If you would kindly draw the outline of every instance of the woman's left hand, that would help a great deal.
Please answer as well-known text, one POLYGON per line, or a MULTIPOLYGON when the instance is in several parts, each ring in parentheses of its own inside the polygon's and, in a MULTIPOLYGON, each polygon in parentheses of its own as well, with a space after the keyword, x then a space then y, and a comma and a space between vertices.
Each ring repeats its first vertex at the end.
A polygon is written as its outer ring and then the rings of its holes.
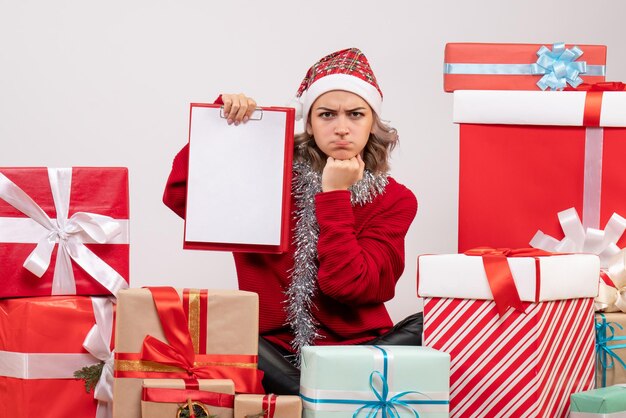
POLYGON ((348 190, 348 188, 363 178, 363 174, 365 165, 360 155, 358 155, 348 160, 338 160, 331 157, 328 157, 327 161, 322 173, 322 191, 324 192, 336 190, 348 190))

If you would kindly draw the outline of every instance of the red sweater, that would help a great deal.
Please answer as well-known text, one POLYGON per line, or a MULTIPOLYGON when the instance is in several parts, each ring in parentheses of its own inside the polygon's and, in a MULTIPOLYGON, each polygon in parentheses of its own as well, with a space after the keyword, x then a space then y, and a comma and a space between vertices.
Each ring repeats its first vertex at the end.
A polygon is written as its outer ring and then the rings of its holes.
MULTIPOLYGON (((393 299, 396 283, 404 269, 404 242, 407 231, 416 214, 417 202, 413 192, 391 178, 384 192, 368 204, 351 206, 349 191, 335 191, 316 194, 316 212, 320 230, 318 245, 318 291, 314 300, 313 315, 319 323, 319 333, 323 336, 314 344, 356 344, 368 341, 384 333, 393 325, 383 302, 393 299)), ((294 244, 290 238, 291 245, 285 254, 234 253, 239 289, 258 293, 260 304, 260 334, 273 342, 290 350, 293 336, 286 320, 285 305, 285 292, 289 284, 289 272, 293 266, 294 244)), ((163 197, 164 203, 180 216, 184 218, 187 190, 188 146, 184 146, 175 158, 163 197)), ((295 220, 292 216, 290 230, 294 230, 295 220)), ((296 206, 292 198, 292 208, 296 206)))

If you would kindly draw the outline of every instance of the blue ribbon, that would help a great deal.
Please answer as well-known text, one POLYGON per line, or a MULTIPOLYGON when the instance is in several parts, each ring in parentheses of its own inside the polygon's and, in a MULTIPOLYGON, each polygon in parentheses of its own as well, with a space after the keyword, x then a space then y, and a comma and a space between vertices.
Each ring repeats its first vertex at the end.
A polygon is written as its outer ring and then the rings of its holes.
POLYGON ((574 62, 584 54, 579 47, 575 46, 570 49, 566 48, 564 43, 554 43, 551 51, 547 46, 542 46, 537 52, 538 59, 535 63, 521 64, 489 64, 467 63, 444 63, 444 74, 500 75, 544 75, 536 84, 543 90, 550 89, 555 90, 565 88, 568 83, 575 88, 583 82, 580 74, 595 76, 605 76, 605 69, 604 65, 589 65, 584 61, 574 62))
POLYGON ((622 337, 615 337, 615 325, 621 330, 624 328, 619 324, 614 322, 607 322, 604 314, 600 313, 601 318, 602 318, 600 322, 596 321, 595 327, 596 331, 596 345, 595 343, 597 357, 599 362, 602 366, 602 376, 601 387, 606 387, 606 375, 607 369, 614 368, 616 359, 626 370, 626 362, 617 355, 613 350, 624 348, 626 348, 626 344, 614 344, 609 347, 608 343, 613 342, 626 341, 626 336, 622 337), (608 330, 609 336, 607 336, 607 331, 608 330))
POLYGON ((371 373, 369 379, 369 385, 377 399, 372 401, 362 400, 338 399, 315 399, 307 397, 301 394, 302 399, 308 402, 315 403, 325 403, 348 404, 361 405, 352 415, 353 418, 357 418, 360 413, 369 410, 365 418, 372 418, 382 411, 382 418, 400 418, 400 414, 397 409, 398 407, 403 408, 412 412, 415 418, 419 418, 419 413, 410 405, 427 404, 449 404, 448 400, 401 400, 404 396, 415 393, 422 394, 421 392, 413 391, 407 391, 399 393, 388 399, 389 395, 388 376, 388 356, 386 351, 381 347, 374 345, 374 347, 381 351, 383 355, 383 373, 376 370, 371 373), (381 382, 382 391, 380 391, 375 387, 374 382, 376 376, 381 382))

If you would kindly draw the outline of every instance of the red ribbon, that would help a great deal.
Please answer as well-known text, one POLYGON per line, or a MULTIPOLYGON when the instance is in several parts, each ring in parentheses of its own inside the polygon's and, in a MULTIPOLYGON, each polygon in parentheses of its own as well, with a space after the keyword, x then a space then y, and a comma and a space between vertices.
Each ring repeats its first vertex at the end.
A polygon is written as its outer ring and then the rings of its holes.
POLYGON ((605 283, 607 285, 616 288, 618 288, 610 277, 607 273, 606 271, 602 270, 600 272, 600 277, 601 281, 605 283))
POLYGON ((230 408, 234 408, 234 395, 221 393, 198 390, 179 389, 159 388, 151 388, 143 387, 142 400, 149 402, 172 403, 186 403, 190 399, 196 402, 200 402, 206 405, 217 407, 230 408))
POLYGON ((276 410, 276 405, 277 395, 272 394, 268 394, 263 397, 263 402, 262 407, 263 411, 265 411, 264 417, 269 418, 274 418, 275 408, 276 410))
POLYGON ((518 249, 481 247, 466 251, 464 254, 471 256, 481 256, 488 281, 498 311, 501 318, 505 314, 510 306, 521 313, 525 311, 514 281, 508 262, 507 257, 526 257, 549 256, 554 254, 533 248, 522 248, 518 249))
POLYGON ((204 378, 223 379, 233 379, 237 392, 248 393, 265 393, 261 384, 262 374, 257 368, 239 367, 231 363, 245 363, 256 362, 256 356, 238 355, 205 355, 195 354, 185 315, 178 294, 174 288, 168 287, 148 287, 152 294, 155 306, 166 338, 169 344, 163 342, 149 335, 145 337, 140 354, 124 353, 116 353, 116 359, 123 360, 138 360, 157 363, 182 369, 184 374, 168 372, 116 371, 115 377, 148 377, 163 376, 171 378, 181 377, 187 380, 204 378), (201 364, 210 362, 224 364, 201 364))
POLYGON ((603 92, 608 91, 621 91, 626 90, 626 84, 619 82, 600 82, 595 84, 584 83, 575 88, 566 88, 567 91, 586 91, 585 106, 583 120, 583 126, 599 127, 602 103, 603 92))

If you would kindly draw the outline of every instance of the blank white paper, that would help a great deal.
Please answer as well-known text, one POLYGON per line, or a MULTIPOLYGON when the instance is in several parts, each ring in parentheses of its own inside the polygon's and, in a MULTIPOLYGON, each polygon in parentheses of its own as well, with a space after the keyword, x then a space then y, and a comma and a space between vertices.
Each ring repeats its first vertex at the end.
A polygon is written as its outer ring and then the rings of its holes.
POLYGON ((194 107, 192 109, 190 132, 190 151, 186 227, 186 241, 195 242, 270 245, 280 245, 283 196, 286 112, 263 110, 262 120, 252 120, 237 126, 228 124, 220 115, 220 108, 194 107))

